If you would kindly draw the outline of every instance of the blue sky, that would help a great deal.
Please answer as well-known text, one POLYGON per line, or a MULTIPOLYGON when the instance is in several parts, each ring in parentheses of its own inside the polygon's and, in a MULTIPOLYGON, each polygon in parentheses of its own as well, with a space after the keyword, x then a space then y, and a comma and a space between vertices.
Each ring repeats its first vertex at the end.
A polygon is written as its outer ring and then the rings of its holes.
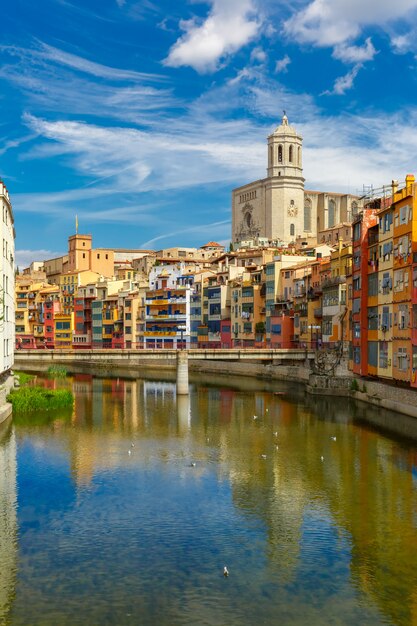
POLYGON ((367 185, 379 186, 417 171, 417 0, 255 0, 140 0, 15 0, 3 9, 0 45, 0 174, 11 193, 16 223, 16 256, 19 266, 66 252, 67 237, 74 233, 77 213, 80 233, 92 233, 95 247, 166 247, 174 245, 199 246, 210 240, 230 242, 232 187, 266 176, 266 137, 278 124, 285 108, 290 121, 304 137, 304 172, 307 188, 359 192, 367 185))

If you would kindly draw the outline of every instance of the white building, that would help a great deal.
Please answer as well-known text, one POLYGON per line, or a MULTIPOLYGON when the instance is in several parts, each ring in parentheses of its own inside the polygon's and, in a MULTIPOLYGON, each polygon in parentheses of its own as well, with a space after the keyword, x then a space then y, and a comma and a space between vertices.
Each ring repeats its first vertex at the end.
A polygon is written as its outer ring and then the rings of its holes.
POLYGON ((14 221, 11 203, 7 189, 3 182, 0 179, 0 200, 2 215, 1 227, 2 235, 1 280, 0 286, 1 292, 2 307, 0 307, 0 374, 5 373, 13 367, 14 359, 15 329, 15 247, 15 238, 14 221))
POLYGON ((234 245, 245 241, 265 239, 278 245, 295 243, 299 239, 309 238, 320 242, 328 240, 327 231, 344 222, 349 222, 362 206, 357 196, 333 192, 305 190, 302 163, 302 137, 288 122, 288 117, 284 114, 281 123, 268 138, 267 177, 247 184, 232 191, 232 241, 234 245))

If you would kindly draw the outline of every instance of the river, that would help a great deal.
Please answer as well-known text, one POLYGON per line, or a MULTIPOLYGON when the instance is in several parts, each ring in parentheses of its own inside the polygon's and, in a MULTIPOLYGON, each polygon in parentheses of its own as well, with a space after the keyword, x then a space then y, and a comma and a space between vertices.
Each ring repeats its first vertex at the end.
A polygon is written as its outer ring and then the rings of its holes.
POLYGON ((138 625, 143 626, 374 625, 379 624, 408 625, 417 624, 417 421, 338 398, 323 399, 306 396, 302 387, 240 378, 192 378, 190 395, 176 398, 174 381, 154 378, 132 380, 95 378, 84 374, 57 381, 40 380, 43 385, 72 387, 76 400, 72 413, 18 417, 0 427, 0 624, 10 626, 138 625))

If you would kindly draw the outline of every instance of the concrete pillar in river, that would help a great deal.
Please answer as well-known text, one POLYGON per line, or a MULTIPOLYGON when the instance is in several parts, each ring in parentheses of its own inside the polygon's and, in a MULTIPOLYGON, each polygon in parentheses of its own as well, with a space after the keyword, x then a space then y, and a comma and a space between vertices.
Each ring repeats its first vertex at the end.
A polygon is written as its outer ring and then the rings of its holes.
POLYGON ((179 395, 186 395, 189 393, 188 374, 188 355, 186 351, 181 350, 177 352, 177 386, 176 393, 179 395))

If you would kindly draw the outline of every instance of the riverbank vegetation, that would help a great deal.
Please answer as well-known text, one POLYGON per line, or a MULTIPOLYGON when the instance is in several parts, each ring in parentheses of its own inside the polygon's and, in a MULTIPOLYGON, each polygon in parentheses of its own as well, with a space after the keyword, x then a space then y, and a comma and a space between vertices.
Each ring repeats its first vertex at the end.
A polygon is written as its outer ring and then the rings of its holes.
POLYGON ((35 376, 31 374, 29 374, 25 372, 19 371, 15 371, 14 374, 20 385, 23 386, 25 385, 35 378, 35 376))
POLYGON ((48 378, 65 378, 67 375, 67 371, 65 367, 57 365, 53 365, 48 368, 47 373, 48 378))
POLYGON ((29 387, 27 386, 13 391, 8 395, 7 400, 13 405, 13 412, 49 411, 59 409, 72 408, 74 400, 72 392, 65 389, 52 390, 40 387, 29 387))

